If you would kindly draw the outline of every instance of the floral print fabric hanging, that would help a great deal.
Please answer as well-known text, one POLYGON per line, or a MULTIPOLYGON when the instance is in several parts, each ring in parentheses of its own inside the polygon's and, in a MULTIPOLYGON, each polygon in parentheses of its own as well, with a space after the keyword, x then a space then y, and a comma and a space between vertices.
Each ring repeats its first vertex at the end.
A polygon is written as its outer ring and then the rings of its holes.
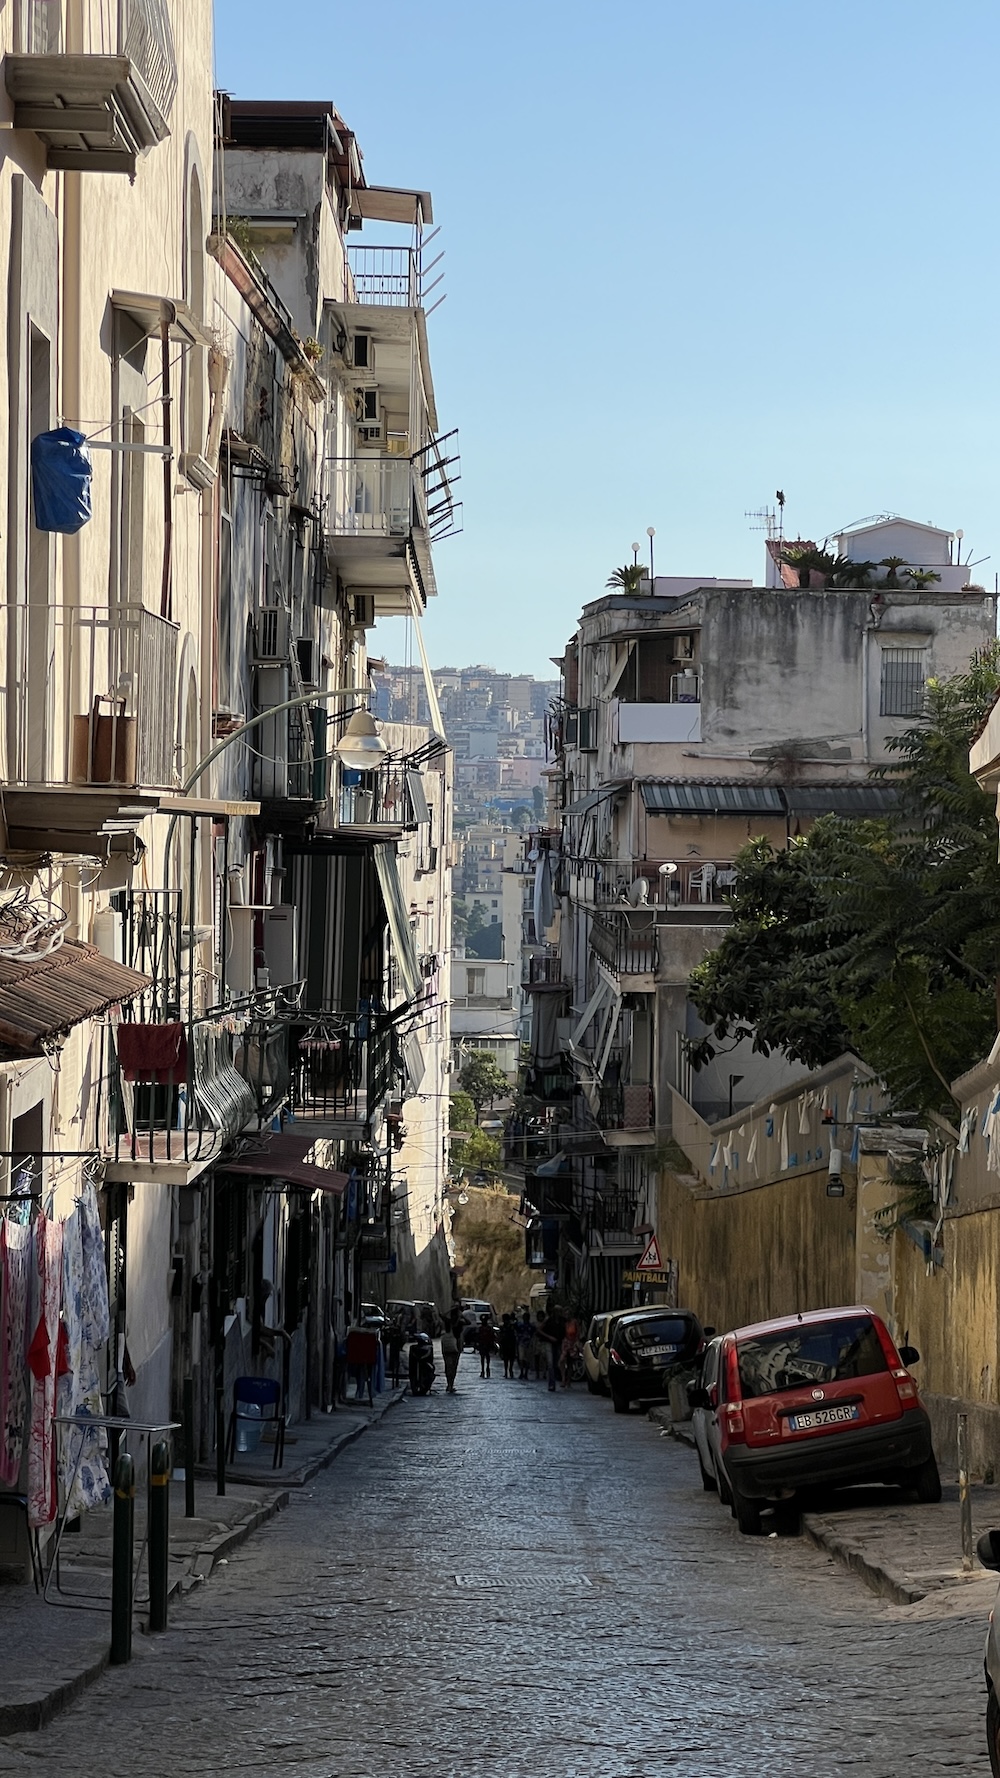
MULTIPOLYGON (((58 1413, 84 1419, 103 1413, 97 1356, 107 1340, 110 1325, 107 1283, 103 1260, 103 1241, 93 1183, 86 1180, 78 1207, 63 1226, 62 1275, 62 1320, 68 1369, 58 1380, 58 1413)), ((82 1432, 65 1428, 62 1464, 64 1486, 75 1466, 76 1475, 64 1508, 67 1518, 107 1502, 112 1494, 104 1450, 104 1433, 97 1429, 82 1432)))

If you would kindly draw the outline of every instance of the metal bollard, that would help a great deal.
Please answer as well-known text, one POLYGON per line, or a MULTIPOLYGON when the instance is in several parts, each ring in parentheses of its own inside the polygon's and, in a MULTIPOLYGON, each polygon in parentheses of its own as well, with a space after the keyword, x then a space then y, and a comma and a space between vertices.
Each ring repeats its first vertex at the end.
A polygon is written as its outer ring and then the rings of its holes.
POLYGON ((161 1440, 154 1445, 151 1455, 148 1542, 150 1608, 149 1615, 150 1632, 164 1631, 167 1626, 167 1615, 169 1540, 169 1504, 170 1456, 167 1441, 161 1440))
POLYGON ((185 1470, 185 1517, 193 1518, 196 1512, 194 1471, 195 1463, 194 1392, 193 1378, 185 1377, 183 1385, 184 1458, 185 1470))
POLYGON ((115 1665, 126 1664, 131 1658, 135 1477, 133 1457, 124 1451, 117 1459, 114 1479, 111 1636, 110 1662, 115 1665))
POLYGON ((972 1573, 974 1562, 971 1504, 969 1487, 967 1433, 967 1414, 959 1413, 957 1417, 957 1442, 962 1554, 962 1572, 972 1573))
POLYGON ((226 1433, 224 1403, 224 1392, 221 1387, 216 1389, 216 1410, 215 1414, 216 1430, 216 1450, 217 1496, 222 1497, 226 1495, 226 1433))

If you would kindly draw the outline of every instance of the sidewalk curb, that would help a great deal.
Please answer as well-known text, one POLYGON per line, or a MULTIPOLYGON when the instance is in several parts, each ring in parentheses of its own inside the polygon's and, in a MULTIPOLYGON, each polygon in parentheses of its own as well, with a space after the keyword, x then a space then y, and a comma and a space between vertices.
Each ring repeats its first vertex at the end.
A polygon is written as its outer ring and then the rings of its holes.
MULTIPOLYGON (((290 1504, 293 1492, 330 1466, 342 1452, 373 1427, 379 1425, 387 1413, 406 1396, 406 1386, 401 1387, 366 1420, 337 1435, 327 1449, 284 1480, 284 1485, 240 1522, 223 1531, 196 1550, 186 1572, 175 1579, 169 1590, 169 1598, 184 1597, 209 1579, 218 1563, 248 1540, 252 1534, 290 1504)), ((44 1728, 57 1713, 71 1704, 108 1668, 110 1650, 108 1646, 91 1656, 83 1669, 32 1698, 0 1706, 0 1738, 44 1728)))
MULTIPOLYGON (((865 1547, 848 1536, 831 1530, 827 1522, 815 1515, 803 1514, 801 1518, 801 1534, 804 1541, 857 1575, 872 1592, 897 1604, 906 1605, 917 1603, 927 1596, 927 1589, 919 1586, 907 1577, 898 1573, 872 1555, 865 1547)), ((693 1434, 687 1422, 674 1423, 667 1408, 654 1408, 649 1411, 650 1420, 658 1424, 676 1440, 690 1448, 696 1448, 693 1434)))
POLYGON ((901 1605, 915 1604, 927 1596, 927 1590, 895 1572, 870 1554, 858 1543, 846 1536, 832 1532, 812 1515, 804 1513, 801 1518, 801 1534, 804 1541, 833 1558, 850 1571, 858 1575, 869 1589, 879 1596, 901 1605))
POLYGON ((26 1699, 20 1703, 0 1705, 0 1738, 28 1731, 37 1731, 45 1727, 56 1714, 77 1700, 90 1685, 100 1677, 109 1665, 110 1651, 110 1646, 95 1656, 84 1669, 37 1697, 26 1699))

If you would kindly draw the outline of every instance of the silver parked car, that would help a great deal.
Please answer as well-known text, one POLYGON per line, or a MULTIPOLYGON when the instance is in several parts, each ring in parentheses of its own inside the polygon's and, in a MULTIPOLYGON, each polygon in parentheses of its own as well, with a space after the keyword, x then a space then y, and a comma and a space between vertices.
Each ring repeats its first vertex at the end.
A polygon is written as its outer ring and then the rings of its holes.
POLYGON ((714 1336, 704 1350, 699 1376, 688 1388, 688 1397, 692 1407, 692 1429, 695 1440, 703 1486, 706 1491, 717 1490, 723 1504, 731 1505, 731 1495, 721 1456, 718 1415, 719 1401, 719 1374, 723 1342, 721 1336, 714 1336))

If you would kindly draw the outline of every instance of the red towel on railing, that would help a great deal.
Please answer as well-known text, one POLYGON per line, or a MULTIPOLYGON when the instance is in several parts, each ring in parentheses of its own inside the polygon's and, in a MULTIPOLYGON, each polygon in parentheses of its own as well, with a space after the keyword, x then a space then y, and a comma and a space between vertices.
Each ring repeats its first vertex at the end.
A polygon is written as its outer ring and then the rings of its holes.
POLYGON ((187 1050, 185 1028, 181 1022, 159 1024, 121 1023, 117 1029, 119 1059, 125 1079, 131 1082, 139 1080, 163 1084, 184 1082, 187 1075, 187 1050))

